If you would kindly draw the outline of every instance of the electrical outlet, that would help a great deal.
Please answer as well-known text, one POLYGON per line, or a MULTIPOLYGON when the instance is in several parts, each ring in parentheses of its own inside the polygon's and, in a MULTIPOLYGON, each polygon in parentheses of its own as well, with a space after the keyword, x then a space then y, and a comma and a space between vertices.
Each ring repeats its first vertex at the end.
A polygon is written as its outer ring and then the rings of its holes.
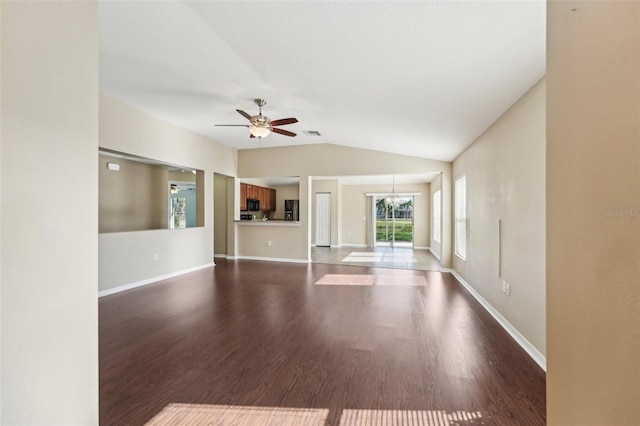
POLYGON ((154 253, 153 258, 154 261, 158 261, 159 257, 158 253, 154 253))
POLYGON ((510 285, 509 283, 505 283, 505 294, 508 296, 510 296, 510 285))
POLYGON ((272 245, 272 241, 268 241, 268 246, 271 247, 272 245))

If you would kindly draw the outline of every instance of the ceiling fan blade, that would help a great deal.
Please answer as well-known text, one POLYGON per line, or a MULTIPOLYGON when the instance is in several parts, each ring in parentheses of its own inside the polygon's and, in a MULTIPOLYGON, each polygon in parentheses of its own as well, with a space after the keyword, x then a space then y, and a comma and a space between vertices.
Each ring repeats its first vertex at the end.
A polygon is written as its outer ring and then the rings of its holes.
POLYGON ((251 116, 247 113, 241 110, 237 109, 235 110, 242 115, 244 117, 249 120, 251 120, 251 116))
POLYGON ((295 133, 285 130, 277 128, 271 128, 272 132, 280 134, 287 136, 294 137, 296 136, 296 133, 295 133))
POLYGON ((286 118, 284 119, 275 120, 271 121, 271 125, 274 126, 278 126, 296 123, 299 121, 295 118, 286 118))
POLYGON ((214 126, 218 126, 235 127, 249 127, 249 125, 239 125, 223 124, 217 124, 214 126))

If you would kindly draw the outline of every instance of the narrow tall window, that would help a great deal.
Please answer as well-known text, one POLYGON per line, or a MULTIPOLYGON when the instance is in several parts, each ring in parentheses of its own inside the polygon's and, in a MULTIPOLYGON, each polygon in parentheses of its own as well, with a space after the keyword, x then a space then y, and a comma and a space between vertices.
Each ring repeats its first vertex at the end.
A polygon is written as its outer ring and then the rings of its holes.
POLYGON ((433 193, 432 208, 432 229, 433 237, 434 241, 440 243, 441 241, 441 191, 439 190, 433 193))
POLYGON ((455 254, 464 259, 466 259, 466 214, 466 176, 462 176, 455 181, 455 254))

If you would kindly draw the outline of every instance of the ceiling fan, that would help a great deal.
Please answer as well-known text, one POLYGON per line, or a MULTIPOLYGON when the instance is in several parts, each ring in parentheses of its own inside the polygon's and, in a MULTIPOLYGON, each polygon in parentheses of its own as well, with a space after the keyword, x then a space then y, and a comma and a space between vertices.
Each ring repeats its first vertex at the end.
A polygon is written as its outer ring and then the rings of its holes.
POLYGON ((296 133, 281 129, 276 126, 280 126, 299 122, 296 118, 288 118, 276 120, 272 120, 262 114, 261 108, 266 104, 266 100, 262 99, 253 99, 254 103, 259 107, 259 115, 252 116, 242 110, 236 109, 237 112, 250 121, 250 125, 215 125, 218 126, 248 127, 250 131, 250 138, 263 138, 267 136, 272 132, 291 137, 295 137, 296 133))

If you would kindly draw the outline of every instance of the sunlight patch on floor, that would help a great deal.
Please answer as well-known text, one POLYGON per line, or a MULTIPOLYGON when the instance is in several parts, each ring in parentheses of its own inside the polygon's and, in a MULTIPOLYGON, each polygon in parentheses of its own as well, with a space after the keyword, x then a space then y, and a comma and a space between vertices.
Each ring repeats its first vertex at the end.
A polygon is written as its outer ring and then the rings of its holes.
POLYGON ((344 262, 355 262, 378 263, 415 263, 416 259, 413 253, 407 252, 352 252, 341 261, 344 262))
POLYGON ((268 407, 188 404, 169 404, 161 412, 148 422, 145 426, 174 426, 197 425, 222 425, 245 426, 268 426, 295 425, 324 426, 328 415, 329 409, 311 409, 268 407))
POLYGON ((415 275, 403 274, 399 275, 391 274, 372 275, 354 274, 327 274, 314 283, 316 285, 344 285, 367 286, 428 286, 426 278, 421 275, 415 275))
MULTIPOLYGON (((324 426, 329 413, 329 409, 314 409, 217 405, 191 404, 176 403, 168 405, 144 426, 222 425, 245 426, 324 426)), ((481 412, 430 410, 360 410, 348 409, 342 411, 339 426, 456 426, 485 424, 481 412)))
POLYGON ((327 274, 314 283, 317 285, 361 285, 368 286, 373 285, 375 276, 371 275, 351 274, 327 274))
POLYGON ((343 410, 340 426, 431 426, 439 426, 476 425, 484 424, 481 413, 461 411, 452 412, 427 410, 343 410))

